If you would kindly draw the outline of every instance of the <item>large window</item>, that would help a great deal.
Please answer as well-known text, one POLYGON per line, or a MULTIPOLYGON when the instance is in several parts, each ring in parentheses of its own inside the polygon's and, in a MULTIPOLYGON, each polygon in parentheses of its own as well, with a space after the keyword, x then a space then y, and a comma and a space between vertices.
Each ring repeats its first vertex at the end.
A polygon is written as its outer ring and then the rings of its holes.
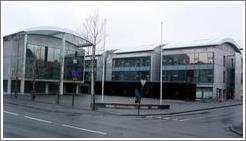
MULTIPOLYGON (((85 79, 86 81, 90 81, 91 79, 91 65, 92 61, 90 60, 85 60, 85 79)), ((95 60, 94 67, 95 71, 94 69, 94 74, 96 74, 97 68, 96 70, 97 66, 96 68, 97 64, 97 60, 95 60)), ((95 78, 96 80, 96 75, 95 78)))
POLYGON ((211 65, 208 65, 214 63, 214 57, 213 52, 199 52, 201 53, 196 53, 178 54, 166 55, 162 56, 163 61, 162 62, 163 68, 164 70, 162 71, 163 75, 163 79, 164 81, 183 82, 204 83, 212 83, 213 81, 213 69, 211 69, 211 65), (209 68, 204 68, 204 67, 207 63, 209 68), (167 66, 169 67, 164 67, 167 66))
POLYGON ((213 62, 213 53, 211 52, 203 52, 201 53, 194 53, 180 54, 168 55, 164 55, 162 59, 163 59, 162 64, 163 65, 181 65, 198 64, 212 64, 213 62))
POLYGON ((136 71, 128 72, 122 71, 118 71, 116 72, 112 72, 112 80, 130 81, 134 81, 144 79, 148 81, 150 80, 150 75, 149 71, 136 71))
POLYGON ((84 58, 83 53, 82 51, 70 48, 69 48, 65 51, 64 68, 64 79, 67 80, 72 80, 72 74, 73 70, 77 71, 78 73, 78 80, 83 80, 84 66, 84 58), (77 61, 75 64, 73 61, 75 58, 77 61))
POLYGON ((199 53, 199 63, 202 64, 207 64, 208 62, 208 54, 206 53, 199 53))
POLYGON ((213 70, 209 70, 211 69, 207 70, 168 70, 162 71, 163 75, 163 81, 172 82, 181 82, 204 83, 212 83, 213 81, 213 70))
POLYGON ((151 59, 150 56, 146 56, 144 57, 140 57, 122 58, 114 58, 112 62, 113 71, 112 74, 112 80, 123 80, 134 81, 143 79, 150 80, 150 70, 146 71, 146 66, 148 70, 148 68, 150 68, 151 59), (125 69, 126 68, 128 69, 125 69))
POLYGON ((150 66, 150 56, 145 56, 147 57, 139 57, 123 58, 114 58, 113 61, 113 67, 137 67, 150 66))
POLYGON ((223 66, 227 65, 226 64, 226 58, 227 57, 223 56, 223 66))
POLYGON ((45 58, 44 53, 45 48, 42 46, 30 44, 27 45, 26 56, 27 58, 31 58, 40 60, 44 60, 44 56, 45 58))
POLYGON ((47 74, 48 79, 59 79, 60 77, 60 68, 61 54, 61 50, 59 48, 49 47, 48 46, 47 59, 47 68, 48 76, 47 74))
POLYGON ((224 70, 223 73, 223 83, 225 83, 225 78, 226 80, 225 76, 226 78, 226 74, 224 70))
MULTIPOLYGON (((29 44, 27 45, 26 56, 26 76, 27 78, 44 79, 48 79, 59 80, 60 77, 61 51, 59 47, 52 47, 29 44)), ((72 69, 76 69, 79 73, 79 77, 78 80, 82 80, 83 78, 83 69, 84 57, 83 55, 84 53, 78 50, 73 49, 73 50, 69 49, 65 51, 64 64, 64 79, 67 80, 72 80, 72 69), (77 59, 77 65, 73 64, 73 62, 74 57, 77 59), (73 56, 75 55, 76 50, 77 52, 77 57, 73 56)))
POLYGON ((213 73, 212 70, 199 70, 199 82, 202 83, 210 83, 214 80, 212 80, 213 76, 212 77, 213 73))
POLYGON ((28 44, 27 43, 26 54, 26 73, 25 73, 27 78, 43 79, 47 78, 47 73, 50 73, 47 70, 47 66, 45 60, 45 47, 40 45, 28 44))

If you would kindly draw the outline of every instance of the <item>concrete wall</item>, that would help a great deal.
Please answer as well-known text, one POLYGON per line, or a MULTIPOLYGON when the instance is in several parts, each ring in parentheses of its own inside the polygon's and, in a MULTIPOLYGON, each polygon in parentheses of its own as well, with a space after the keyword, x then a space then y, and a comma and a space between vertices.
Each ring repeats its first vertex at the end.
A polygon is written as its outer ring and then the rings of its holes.
POLYGON ((226 81, 228 81, 228 73, 227 68, 230 67, 230 63, 228 63, 228 59, 226 58, 230 57, 229 58, 233 57, 234 59, 235 52, 233 48, 228 44, 221 44, 223 45, 219 45, 214 48, 214 67, 214 77, 213 92, 213 96, 215 99, 216 95, 217 88, 218 88, 222 90, 222 96, 223 94, 223 90, 227 89, 227 84, 230 83, 226 81), (223 56, 225 56, 226 60, 226 64, 224 67, 223 62, 223 56), (225 70, 225 82, 223 82, 223 73, 225 70))
POLYGON ((156 47, 151 54, 151 77, 150 81, 160 81, 160 71, 161 57, 160 59, 161 55, 161 47, 156 47))
POLYGON ((242 64, 244 63, 241 63, 241 61, 242 57, 243 59, 242 54, 236 53, 235 56, 235 71, 236 69, 235 76, 235 99, 240 99, 241 95, 245 94, 243 92, 243 83, 241 83, 241 76, 243 72, 243 68, 242 64))

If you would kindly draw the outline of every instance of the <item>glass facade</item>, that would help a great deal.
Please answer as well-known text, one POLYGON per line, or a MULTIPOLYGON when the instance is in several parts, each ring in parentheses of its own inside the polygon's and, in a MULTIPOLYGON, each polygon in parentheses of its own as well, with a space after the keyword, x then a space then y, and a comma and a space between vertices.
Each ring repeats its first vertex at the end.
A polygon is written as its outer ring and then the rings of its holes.
POLYGON ((196 98, 199 99, 212 99, 212 94, 213 96, 212 92, 213 92, 212 88, 196 88, 196 98))
MULTIPOLYGON (((85 60, 85 81, 90 81, 91 79, 91 60, 85 60)), ((96 74, 97 69, 96 71, 97 66, 96 68, 97 64, 97 60, 96 59, 94 65, 95 69, 94 74, 96 74)), ((96 76, 94 75, 95 76, 95 80, 96 80, 96 76)))
POLYGON ((214 60, 213 57, 214 59, 213 54, 213 52, 204 52, 202 53, 194 53, 180 54, 168 55, 164 55, 162 59, 163 60, 162 64, 165 65, 181 65, 198 64, 213 64, 214 60))
POLYGON ((201 83, 213 83, 213 66, 214 60, 213 53, 211 52, 202 52, 200 53, 193 53, 183 54, 165 55, 161 57, 163 57, 162 68, 162 77, 163 81, 172 82, 180 82, 201 83))
MULTIPOLYGON (((57 47, 52 47, 37 45, 31 44, 27 44, 26 55, 26 78, 44 79, 59 80, 60 78, 60 70, 61 50, 57 47)), ((71 74, 72 69, 77 69, 79 73, 79 77, 78 80, 83 80, 83 64, 84 56, 83 52, 82 52, 78 50, 73 50, 69 49, 65 51, 64 64, 64 80, 72 80, 72 72, 71 74), (77 63, 75 66, 73 63, 73 59, 75 58, 77 59, 77 63), (75 57, 75 51, 77 51, 77 57, 75 57)))
POLYGON ((112 64, 113 62, 113 67, 137 67, 150 66, 150 56, 145 56, 147 57, 140 57, 124 58, 114 58, 112 64))
POLYGON ((149 71, 134 71, 130 72, 126 71, 118 71, 116 72, 112 72, 112 80, 129 80, 131 81, 144 79, 149 81, 150 79, 150 75, 149 71))
POLYGON ((72 49, 66 49, 65 53, 64 64, 64 80, 72 80, 72 71, 75 70, 78 72, 78 80, 81 81, 83 80, 84 62, 84 53, 78 50, 72 49), (73 61, 75 59, 77 60, 75 64, 73 61))
POLYGON ((144 57, 140 57, 122 58, 114 58, 112 62, 112 80, 125 81, 123 80, 133 81, 137 81, 142 79, 146 79, 148 82, 150 79, 150 68, 151 60, 150 56, 146 56, 144 57))

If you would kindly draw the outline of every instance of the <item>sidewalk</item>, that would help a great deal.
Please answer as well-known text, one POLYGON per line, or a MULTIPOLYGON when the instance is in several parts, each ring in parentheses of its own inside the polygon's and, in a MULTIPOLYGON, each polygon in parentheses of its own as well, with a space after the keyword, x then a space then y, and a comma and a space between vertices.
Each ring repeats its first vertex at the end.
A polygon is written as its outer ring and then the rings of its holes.
MULTIPOLYGON (((56 103, 56 95, 37 95, 35 101, 31 101, 31 95, 19 95, 17 99, 14 98, 14 96, 4 95, 4 100, 3 98, 4 103, 18 104, 40 109, 40 108, 48 110, 52 110, 64 112, 63 111, 80 113, 81 110, 90 111, 90 107, 91 96, 85 94, 76 96, 75 97, 74 107, 72 107, 72 95, 64 95, 60 97, 60 103, 58 106, 56 103)), ((197 101, 193 102, 177 100, 166 100, 164 99, 161 103, 170 105, 170 109, 140 109, 140 115, 163 115, 183 113, 189 112, 200 111, 204 110, 220 108, 232 106, 240 105, 244 104, 242 100, 230 100, 223 102, 203 102, 197 101)), ((137 109, 131 108, 124 109, 114 108, 98 108, 96 111, 110 114, 126 116, 137 116, 137 109)), ((134 97, 122 97, 104 95, 104 102, 111 102, 130 103, 134 103, 134 97)), ((142 103, 147 104, 159 104, 159 99, 146 98, 142 98, 142 103)), ((101 96, 96 95, 96 102, 101 102, 101 96)))
POLYGON ((239 135, 243 136, 243 123, 239 123, 241 124, 234 125, 233 124, 230 128, 231 131, 239 135))

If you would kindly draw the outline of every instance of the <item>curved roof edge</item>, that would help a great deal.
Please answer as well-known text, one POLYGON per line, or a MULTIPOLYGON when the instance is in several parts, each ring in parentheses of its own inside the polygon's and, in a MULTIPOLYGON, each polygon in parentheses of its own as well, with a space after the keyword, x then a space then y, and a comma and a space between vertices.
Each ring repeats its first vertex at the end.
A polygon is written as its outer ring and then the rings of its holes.
POLYGON ((225 38, 220 40, 220 44, 225 44, 226 43, 232 45, 232 46, 237 52, 241 53, 240 48, 240 47, 237 43, 237 42, 230 38, 225 38))
POLYGON ((199 47, 206 46, 215 45, 230 44, 236 52, 237 52, 241 53, 240 48, 240 47, 233 39, 229 38, 217 38, 215 39, 209 39, 197 40, 190 42, 185 42, 173 43, 169 43, 165 45, 163 43, 162 48, 165 49, 169 49, 184 48, 195 47, 199 47))
POLYGON ((74 31, 69 29, 63 28, 52 26, 39 26, 37 27, 27 28, 23 30, 24 32, 31 33, 41 31, 51 31, 63 33, 67 33, 78 36, 79 37, 80 37, 79 33, 78 33, 74 31))
POLYGON ((63 28, 52 26, 39 26, 37 27, 27 28, 18 32, 7 35, 5 37, 20 33, 24 33, 22 32, 29 34, 45 35, 50 36, 59 35, 57 34, 63 33, 73 35, 87 42, 92 44, 92 42, 85 38, 77 32, 74 31, 69 29, 63 28))

